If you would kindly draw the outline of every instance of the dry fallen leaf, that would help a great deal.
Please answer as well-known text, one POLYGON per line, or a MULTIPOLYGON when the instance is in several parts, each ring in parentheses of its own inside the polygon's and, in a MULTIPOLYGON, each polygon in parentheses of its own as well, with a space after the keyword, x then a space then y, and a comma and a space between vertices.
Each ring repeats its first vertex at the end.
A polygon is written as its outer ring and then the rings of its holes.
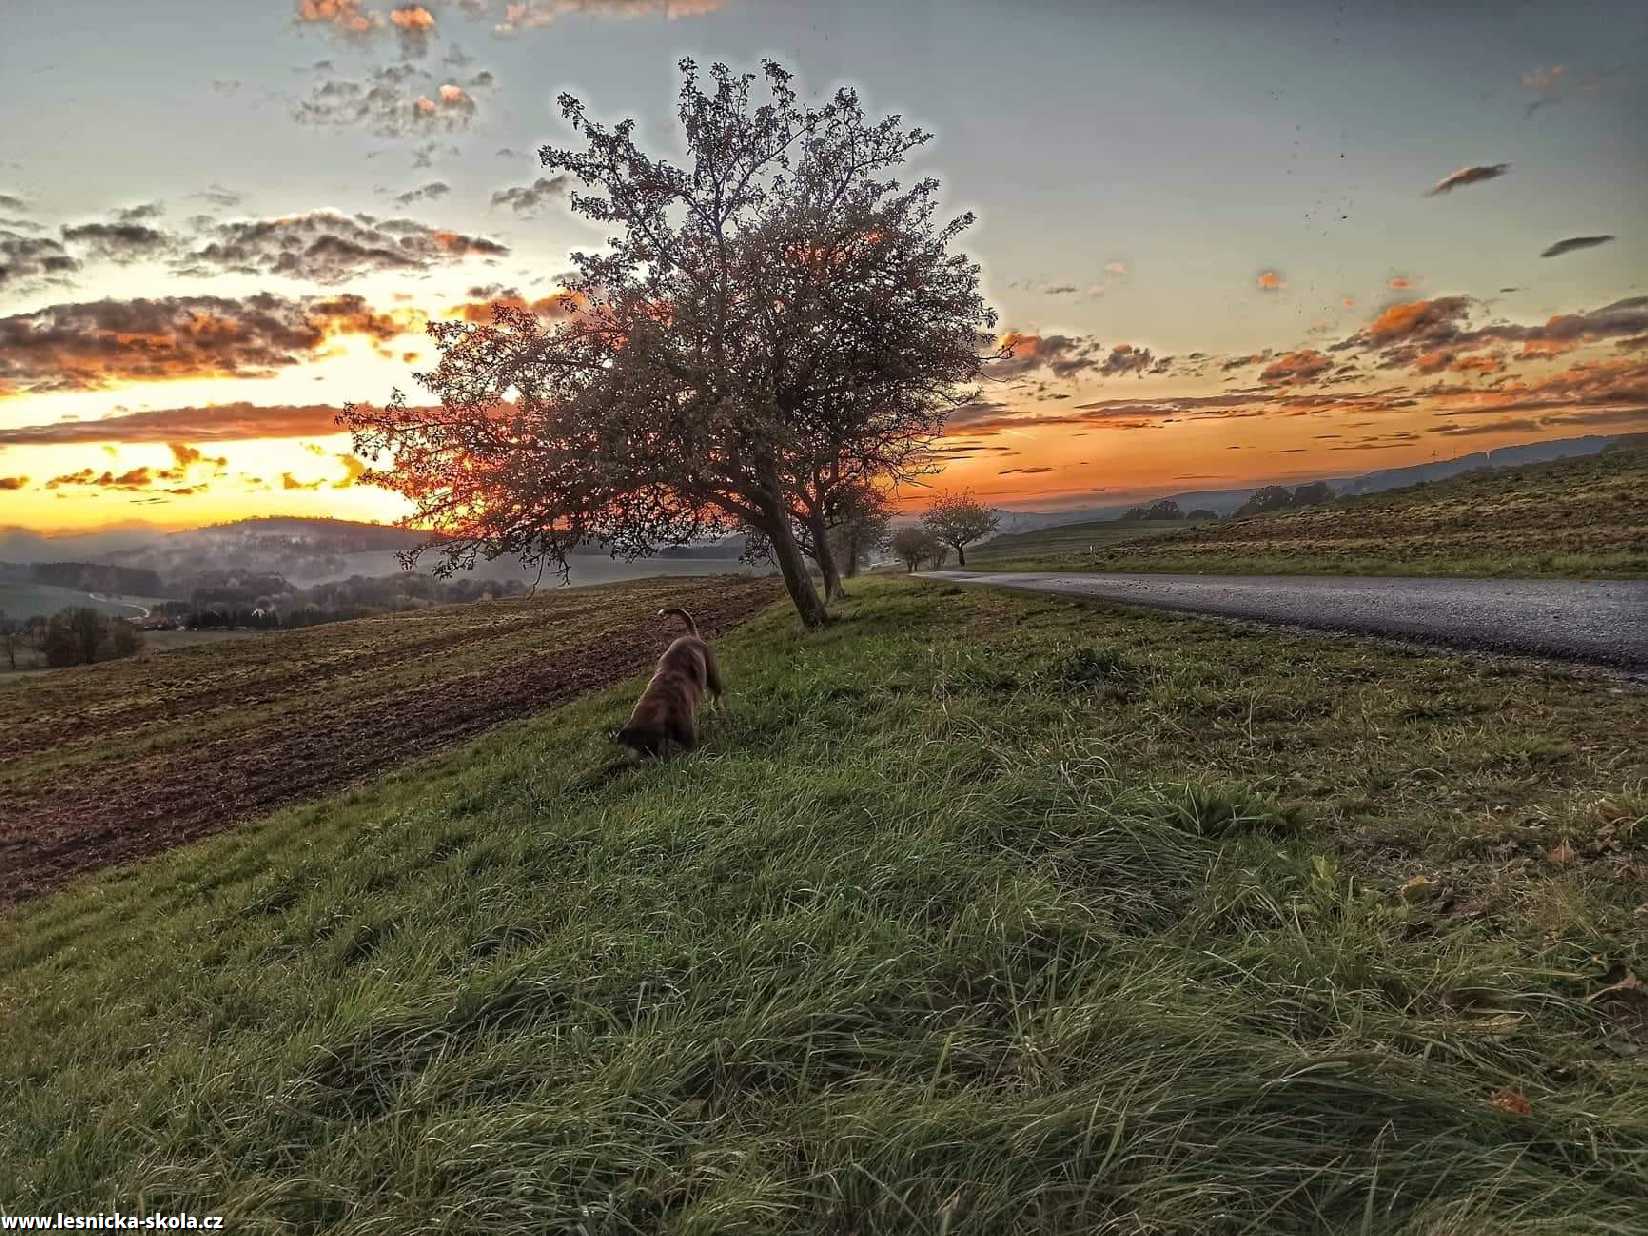
POLYGON ((1532 1115, 1532 1105, 1520 1091, 1508 1087, 1496 1090, 1490 1099, 1491 1105, 1498 1110, 1510 1114, 1522 1116, 1532 1115))
POLYGON ((1401 889, 1401 894, 1404 899, 1410 902, 1415 902, 1427 899, 1436 892, 1436 882, 1423 875, 1416 875, 1404 883, 1401 889))
POLYGON ((1564 840, 1548 852, 1547 857, 1552 864, 1560 866, 1567 865, 1576 859, 1578 853, 1564 840))

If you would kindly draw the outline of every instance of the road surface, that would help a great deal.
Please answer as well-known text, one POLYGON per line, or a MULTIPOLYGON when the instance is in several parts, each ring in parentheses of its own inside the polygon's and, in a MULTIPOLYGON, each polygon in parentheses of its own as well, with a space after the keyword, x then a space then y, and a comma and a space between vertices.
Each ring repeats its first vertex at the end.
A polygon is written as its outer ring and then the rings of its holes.
POLYGON ((1400 637, 1464 648, 1526 655, 1640 671, 1648 670, 1648 581, 1509 580, 1414 577, 1236 576, 1171 574, 934 571, 921 573, 924 578, 1093 598, 1141 606, 1248 619, 1318 629, 1400 637))

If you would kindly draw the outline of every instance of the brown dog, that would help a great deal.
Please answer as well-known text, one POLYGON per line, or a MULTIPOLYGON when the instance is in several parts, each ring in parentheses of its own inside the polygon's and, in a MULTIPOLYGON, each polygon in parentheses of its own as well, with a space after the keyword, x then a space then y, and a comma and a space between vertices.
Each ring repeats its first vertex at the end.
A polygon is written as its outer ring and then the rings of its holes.
POLYGON ((658 610, 660 616, 675 614, 683 619, 688 633, 675 639, 659 659, 656 670, 626 724, 614 734, 614 740, 643 755, 662 756, 670 743, 690 751, 696 744, 696 710, 706 690, 719 698, 724 688, 713 651, 701 637, 693 617, 682 608, 672 607, 658 610))

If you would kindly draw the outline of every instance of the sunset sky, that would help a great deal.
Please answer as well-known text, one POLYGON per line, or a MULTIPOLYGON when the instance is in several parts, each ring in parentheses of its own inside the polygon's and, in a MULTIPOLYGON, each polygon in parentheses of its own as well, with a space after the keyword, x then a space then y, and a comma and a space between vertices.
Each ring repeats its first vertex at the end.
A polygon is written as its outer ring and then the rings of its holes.
POLYGON ((421 0, 78 0, 74 5, 0 0, 0 524, 56 531, 143 521, 176 528, 274 512, 393 520, 399 500, 354 482, 362 467, 332 419, 345 400, 381 400, 430 360, 426 321, 553 292, 573 250, 598 246, 602 235, 568 214, 564 184, 540 178, 535 150, 570 139, 553 99, 571 90, 602 120, 636 116, 647 145, 673 148, 677 57, 755 69, 769 55, 795 71, 806 96, 856 84, 872 114, 896 112, 938 135, 915 170, 940 176, 951 207, 980 215, 966 239, 1016 354, 951 423, 943 482, 1022 510, 1091 505, 1179 490, 1344 475, 1515 443, 1648 426, 1648 5, 1617 3, 1081 3, 1076 0, 421 0))

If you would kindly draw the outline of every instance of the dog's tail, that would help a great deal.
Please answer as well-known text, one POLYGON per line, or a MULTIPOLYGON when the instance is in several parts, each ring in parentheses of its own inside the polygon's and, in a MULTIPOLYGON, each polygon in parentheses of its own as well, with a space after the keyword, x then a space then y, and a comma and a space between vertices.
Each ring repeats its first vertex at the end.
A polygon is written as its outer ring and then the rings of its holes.
POLYGON ((678 615, 683 621, 689 633, 695 637, 699 637, 700 633, 694 619, 690 613, 681 607, 666 607, 658 611, 659 616, 678 615))

